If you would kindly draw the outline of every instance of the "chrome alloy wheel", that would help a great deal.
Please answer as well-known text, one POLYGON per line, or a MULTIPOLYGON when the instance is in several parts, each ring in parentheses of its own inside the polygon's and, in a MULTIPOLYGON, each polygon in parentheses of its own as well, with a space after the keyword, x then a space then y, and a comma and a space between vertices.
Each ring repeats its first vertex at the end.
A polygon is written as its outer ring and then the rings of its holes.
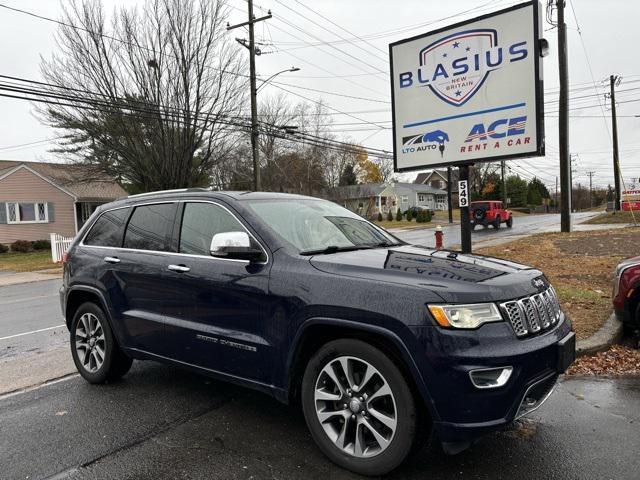
POLYGON ((397 415, 396 402, 388 383, 378 370, 366 361, 352 356, 342 356, 332 360, 321 370, 316 382, 314 396, 317 417, 326 434, 335 445, 345 453, 358 458, 373 457, 386 449, 393 439, 397 426, 397 415))
POLYGON ((89 313, 85 313, 79 318, 75 332, 75 347, 77 355, 84 369, 88 372, 93 373, 99 370, 104 363, 106 346, 104 331, 100 322, 96 315, 89 313))

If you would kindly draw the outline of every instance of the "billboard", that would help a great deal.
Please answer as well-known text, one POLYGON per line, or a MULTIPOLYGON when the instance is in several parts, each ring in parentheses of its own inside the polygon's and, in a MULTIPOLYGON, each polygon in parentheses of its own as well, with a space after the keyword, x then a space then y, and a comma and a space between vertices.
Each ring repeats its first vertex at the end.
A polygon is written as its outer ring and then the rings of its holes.
POLYGON ((400 172, 440 166, 544 155, 543 90, 539 39, 542 26, 539 14, 541 8, 537 0, 515 6, 437 30, 390 44, 394 155, 394 169, 400 172))
POLYGON ((640 210, 640 190, 625 190, 621 192, 621 209, 624 211, 636 210, 640 210))

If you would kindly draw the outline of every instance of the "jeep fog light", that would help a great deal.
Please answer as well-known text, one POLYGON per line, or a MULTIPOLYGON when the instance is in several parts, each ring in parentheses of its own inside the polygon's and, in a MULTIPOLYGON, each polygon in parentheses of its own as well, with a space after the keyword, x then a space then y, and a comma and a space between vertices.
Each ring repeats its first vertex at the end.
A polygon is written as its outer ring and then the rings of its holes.
POLYGON ((483 303, 479 304, 451 305, 430 305, 429 309, 438 324, 442 327, 451 328, 471 329, 476 328, 485 323, 503 321, 502 317, 496 305, 492 303, 483 303))
POLYGON ((487 369, 479 369, 470 371, 469 374, 471 381, 476 388, 481 389, 499 388, 505 385, 511 376, 513 369, 510 365, 507 367, 502 367, 487 369))

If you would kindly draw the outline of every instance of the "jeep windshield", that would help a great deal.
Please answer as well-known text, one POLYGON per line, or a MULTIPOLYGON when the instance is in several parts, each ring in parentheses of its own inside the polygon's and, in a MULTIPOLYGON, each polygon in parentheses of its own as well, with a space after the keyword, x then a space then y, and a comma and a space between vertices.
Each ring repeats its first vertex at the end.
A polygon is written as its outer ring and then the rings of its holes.
POLYGON ((375 225, 350 211, 332 202, 321 200, 301 200, 294 201, 288 200, 260 200, 248 201, 247 205, 263 222, 281 238, 296 248, 299 253, 305 255, 334 253, 341 251, 393 246, 403 244, 399 240, 375 225))

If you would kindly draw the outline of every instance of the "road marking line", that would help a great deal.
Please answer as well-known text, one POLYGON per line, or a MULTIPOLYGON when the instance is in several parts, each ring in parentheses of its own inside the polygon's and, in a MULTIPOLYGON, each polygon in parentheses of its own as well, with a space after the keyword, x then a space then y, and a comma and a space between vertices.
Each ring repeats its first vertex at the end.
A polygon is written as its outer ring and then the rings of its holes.
POLYGON ((66 327, 66 324, 61 324, 59 325, 45 328, 27 332, 17 334, 3 337, 0 337, 0 341, 6 340, 23 336, 38 333, 45 331, 56 329, 63 327, 66 327))
POLYGON ((39 295, 37 296, 18 299, 11 300, 3 302, 0 302, 0 306, 5 305, 27 301, 39 300, 40 299, 54 297, 56 297, 60 294, 54 293, 56 294, 39 295))
POLYGON ((41 388, 53 385, 73 379, 78 377, 81 375, 76 372, 75 373, 71 373, 55 379, 49 380, 39 384, 8 392, 4 394, 0 394, 0 401, 9 398, 25 393, 41 389, 41 388))

